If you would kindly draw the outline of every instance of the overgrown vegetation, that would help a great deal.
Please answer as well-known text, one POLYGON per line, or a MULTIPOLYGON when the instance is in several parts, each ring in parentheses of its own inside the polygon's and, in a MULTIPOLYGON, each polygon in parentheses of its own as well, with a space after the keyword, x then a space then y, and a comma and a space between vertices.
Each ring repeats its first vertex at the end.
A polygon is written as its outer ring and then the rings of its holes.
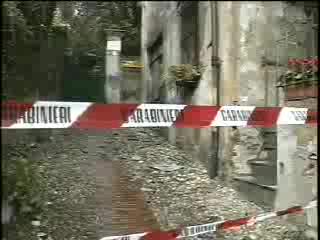
POLYGON ((140 43, 139 24, 140 10, 136 2, 126 1, 96 2, 96 1, 84 1, 80 2, 58 2, 59 9, 58 13, 63 21, 70 25, 70 31, 69 35, 70 39, 70 45, 74 50, 76 55, 81 52, 86 52, 96 50, 96 54, 100 55, 104 55, 105 42, 106 38, 105 33, 105 29, 118 29, 125 30, 123 41, 123 49, 122 54, 128 56, 133 56, 140 55, 140 43))
POLYGON ((42 207, 40 186, 37 180, 37 171, 32 161, 22 157, 15 159, 10 159, 10 161, 5 161, 5 166, 2 170, 3 192, 3 196, 7 196, 8 203, 14 207, 15 211, 16 217, 21 219, 26 218, 31 219, 37 216, 40 212, 42 207))
POLYGON ((3 49, 2 56, 3 64, 2 77, 3 90, 9 99, 24 100, 27 98, 45 97, 55 90, 55 80, 52 76, 61 70, 61 63, 60 59, 55 59, 57 62, 53 60, 58 55, 52 53, 63 52, 64 46, 60 45, 60 49, 52 49, 59 47, 52 44, 59 35, 53 33, 53 29, 52 20, 56 6, 56 2, 41 2, 31 1, 29 2, 19 1, 13 2, 3 2, 3 18, 3 34, 2 38, 3 42, 3 49))
POLYGON ((105 28, 118 28, 126 31, 123 40, 123 55, 139 55, 140 41, 138 22, 140 10, 136 2, 93 2, 85 1, 81 2, 35 1, 4 1, 2 7, 3 50, 2 55, 2 84, 7 99, 19 99, 23 100, 27 97, 41 98, 45 99, 49 96, 58 98, 60 92, 59 85, 63 71, 64 54, 65 48, 71 48, 74 56, 75 65, 81 56, 93 53, 103 59, 105 52, 105 28))
MULTIPOLYGON (((39 100, 60 100, 63 94, 69 94, 71 98, 75 95, 77 97, 93 97, 85 100, 97 101, 101 95, 101 81, 93 82, 104 74, 104 59, 106 39, 105 28, 118 28, 126 31, 123 41, 123 55, 140 55, 140 40, 138 22, 140 10, 136 2, 94 2, 84 1, 80 2, 54 1, 3 1, 2 6, 2 100, 32 101, 39 100)), ((15 209, 17 218, 28 221, 38 216, 41 211, 42 203, 37 174, 38 166, 31 160, 22 156, 12 159, 1 159, 5 165, 2 169, 3 183, 3 196, 15 209)), ((7 149, 15 154, 16 149, 7 149)), ((38 135, 38 131, 32 134, 38 135)))

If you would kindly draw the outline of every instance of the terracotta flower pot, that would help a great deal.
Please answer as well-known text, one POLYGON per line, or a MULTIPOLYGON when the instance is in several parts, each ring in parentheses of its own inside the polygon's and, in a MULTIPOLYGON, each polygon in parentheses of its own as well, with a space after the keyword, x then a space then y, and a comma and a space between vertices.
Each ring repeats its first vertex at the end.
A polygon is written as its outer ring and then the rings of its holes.
POLYGON ((314 84, 310 84, 310 85, 305 86, 305 91, 304 89, 306 97, 313 98, 317 98, 318 96, 318 85, 314 84))
POLYGON ((286 101, 287 100, 296 100, 300 99, 304 97, 304 93, 303 88, 299 87, 299 85, 290 85, 285 88, 286 101))
POLYGON ((318 86, 317 84, 307 83, 308 84, 304 84, 290 85, 285 88, 285 92, 286 100, 290 101, 291 100, 298 100, 308 98, 317 98, 318 96, 318 86))

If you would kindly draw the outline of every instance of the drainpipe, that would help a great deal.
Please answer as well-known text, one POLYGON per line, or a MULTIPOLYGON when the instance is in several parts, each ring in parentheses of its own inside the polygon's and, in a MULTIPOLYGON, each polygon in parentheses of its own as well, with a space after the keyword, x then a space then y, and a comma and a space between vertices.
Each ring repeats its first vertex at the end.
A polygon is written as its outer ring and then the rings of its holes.
MULTIPOLYGON (((211 4, 211 21, 212 29, 211 33, 212 37, 212 57, 211 61, 212 71, 212 79, 216 79, 216 105, 220 107, 220 62, 218 57, 219 41, 218 32, 219 34, 218 6, 218 2, 216 1, 212 1, 211 4)), ((213 143, 215 143, 215 150, 211 160, 209 163, 209 177, 212 179, 218 176, 219 159, 220 135, 220 128, 216 126, 216 134, 213 135, 213 143)))

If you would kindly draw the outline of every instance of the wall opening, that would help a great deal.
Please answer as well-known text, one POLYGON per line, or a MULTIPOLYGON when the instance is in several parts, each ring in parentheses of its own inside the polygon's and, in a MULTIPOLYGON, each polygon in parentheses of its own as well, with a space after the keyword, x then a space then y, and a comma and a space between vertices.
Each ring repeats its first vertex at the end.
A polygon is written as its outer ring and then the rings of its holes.
POLYGON ((159 90, 162 85, 161 80, 162 73, 163 69, 163 39, 162 34, 160 34, 153 44, 148 48, 148 56, 150 60, 149 66, 152 80, 151 83, 151 96, 152 102, 163 102, 165 97, 166 96, 160 96, 159 90))
MULTIPOLYGON (((198 21, 199 23, 198 14, 198 2, 193 1, 189 2, 180 3, 181 27, 181 63, 186 64, 199 65, 199 49, 198 26, 198 21)), ((185 103, 190 103, 192 96, 194 92, 194 88, 182 87, 178 87, 178 94, 185 103)))

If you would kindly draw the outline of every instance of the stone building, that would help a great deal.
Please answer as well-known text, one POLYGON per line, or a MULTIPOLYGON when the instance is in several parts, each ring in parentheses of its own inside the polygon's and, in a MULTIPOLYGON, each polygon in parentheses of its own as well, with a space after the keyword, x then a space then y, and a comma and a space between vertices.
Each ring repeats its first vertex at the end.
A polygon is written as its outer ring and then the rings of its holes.
MULTIPOLYGON (((312 58, 317 52, 318 11, 315 7, 284 2, 238 2, 180 1, 148 2, 139 2, 142 9, 141 36, 141 52, 143 67, 143 83, 142 102, 176 103, 179 98, 179 103, 199 105, 242 105, 263 107, 292 106, 317 108, 317 98, 305 98, 294 101, 285 101, 282 88, 277 88, 277 81, 287 70, 288 58, 312 58), (180 86, 162 77, 170 66, 181 64, 204 65, 205 69, 197 84, 180 86)), ((172 128, 163 131, 170 141, 188 150, 208 167, 209 174, 213 176, 217 174, 236 184, 242 192, 255 201, 273 205, 276 198, 276 206, 281 208, 310 201, 313 195, 310 187, 297 169, 305 165, 306 161, 293 158, 302 153, 304 159, 308 157, 307 144, 316 145, 316 131, 302 126, 284 130, 279 128, 268 129, 248 128, 176 129, 172 128), (300 181, 299 186, 291 186, 292 194, 278 188, 285 188, 291 178, 300 181), (287 195, 283 198, 281 191, 287 195), (282 171, 278 170, 281 163, 282 171), (294 160, 300 164, 293 164, 294 160), (290 143, 284 139, 290 139, 290 143)))

